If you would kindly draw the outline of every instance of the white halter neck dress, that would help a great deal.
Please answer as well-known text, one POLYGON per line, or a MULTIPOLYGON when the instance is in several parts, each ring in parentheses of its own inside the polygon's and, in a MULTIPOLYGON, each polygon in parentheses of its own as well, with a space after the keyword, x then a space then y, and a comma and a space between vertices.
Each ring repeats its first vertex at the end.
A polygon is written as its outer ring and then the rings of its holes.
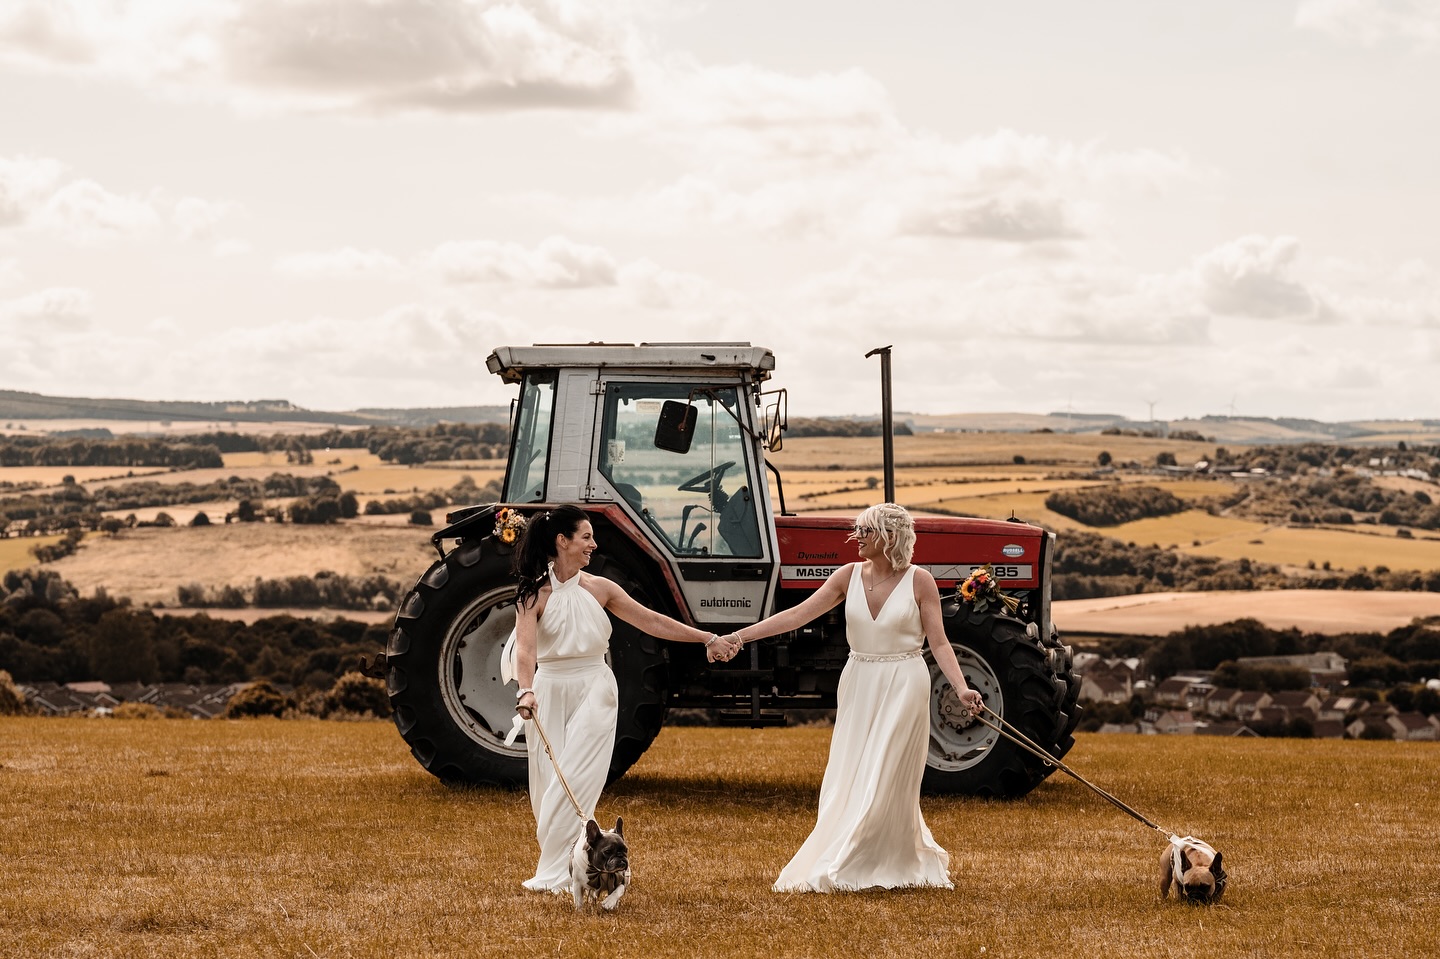
MULTIPOLYGON (((534 683, 538 714, 565 777, 587 817, 593 816, 608 775, 616 732, 618 697, 616 680, 605 660, 611 629, 609 618, 596 598, 580 585, 581 573, 561 583, 550 568, 549 577, 551 591, 537 626, 537 666, 534 683)), ((585 827, 564 792, 538 734, 527 728, 530 797, 541 852, 535 875, 522 885, 536 891, 570 892, 569 865, 571 849, 585 827)))
POLYGON ((839 682, 836 721, 820 795, 816 827, 774 884, 774 890, 823 892, 916 886, 953 887, 948 875, 948 853, 936 843, 921 814, 919 798, 928 740, 930 677, 921 649, 924 640, 919 608, 914 596, 914 566, 908 567, 875 618, 869 613, 860 562, 853 567, 845 608, 850 657, 839 682))

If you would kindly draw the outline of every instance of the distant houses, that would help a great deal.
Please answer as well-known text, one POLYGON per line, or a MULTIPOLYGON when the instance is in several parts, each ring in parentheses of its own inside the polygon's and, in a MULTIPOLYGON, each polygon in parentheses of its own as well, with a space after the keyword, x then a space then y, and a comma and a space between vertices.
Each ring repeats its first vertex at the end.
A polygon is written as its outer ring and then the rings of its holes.
POLYGON ((1130 714, 1140 716, 1132 722, 1112 721, 1098 725, 1100 732, 1178 735, 1285 735, 1321 738, 1364 738, 1440 742, 1440 715, 1431 716, 1417 711, 1400 711, 1387 702, 1375 702, 1347 691, 1348 661, 1334 651, 1290 656, 1249 657, 1236 660, 1237 665, 1252 667, 1298 667, 1310 672, 1312 685, 1308 689, 1270 691, 1241 689, 1214 684, 1207 673, 1182 673, 1150 684, 1138 659, 1105 658, 1083 650, 1073 658, 1080 678, 1080 702, 1111 707, 1132 704, 1130 714))
POLYGON ((82 682, 63 684, 47 682, 19 686, 28 704, 43 714, 59 716, 68 715, 108 715, 125 702, 150 704, 173 715, 180 713, 203 719, 214 718, 223 714, 231 697, 249 683, 222 685, 192 685, 180 683, 146 684, 133 683, 112 685, 102 682, 82 682))

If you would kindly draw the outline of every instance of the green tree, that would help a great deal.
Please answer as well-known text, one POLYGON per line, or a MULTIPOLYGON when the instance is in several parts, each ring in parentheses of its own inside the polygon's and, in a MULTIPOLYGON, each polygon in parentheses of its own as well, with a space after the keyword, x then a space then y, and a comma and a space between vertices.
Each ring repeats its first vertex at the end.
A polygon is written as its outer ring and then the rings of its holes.
POLYGON ((126 608, 117 608, 102 614, 85 642, 87 661, 93 677, 108 682, 154 682, 159 670, 153 635, 154 619, 148 615, 138 613, 126 608))
POLYGON ((228 701, 225 712, 226 718, 252 718, 268 716, 280 717, 291 704, 290 700, 268 681, 262 680, 251 684, 238 692, 228 701))
POLYGON ((390 716, 389 698, 384 682, 357 672, 347 672, 339 677, 324 697, 324 714, 329 715, 336 712, 359 714, 369 713, 378 717, 390 716))

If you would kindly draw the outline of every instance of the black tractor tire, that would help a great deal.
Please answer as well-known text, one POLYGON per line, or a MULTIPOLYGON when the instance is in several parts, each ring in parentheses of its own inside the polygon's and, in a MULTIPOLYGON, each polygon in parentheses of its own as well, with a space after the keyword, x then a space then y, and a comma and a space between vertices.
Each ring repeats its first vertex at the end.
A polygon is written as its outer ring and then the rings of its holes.
MULTIPOLYGON (((397 729, 422 767, 447 783, 523 787, 529 782, 524 734, 510 747, 504 744, 514 712, 515 685, 500 682, 500 650, 513 628, 515 580, 511 570, 512 552, 489 536, 461 542, 420 577, 398 609, 386 652, 387 687, 397 729)), ((612 782, 638 760, 658 734, 666 714, 668 668, 661 642, 612 617, 609 659, 617 679, 619 715, 609 777, 612 782)), ((615 580, 642 604, 652 602, 625 571, 597 551, 586 570, 615 580)))
MULTIPOLYGON (((970 686, 981 692, 987 706, 1052 756, 1061 759, 1074 744, 1073 731, 1080 718, 1076 704, 1080 682, 1074 674, 1070 651, 1053 635, 1040 640, 1033 625, 1005 616, 973 613, 953 599, 944 603, 946 632, 970 686)), ((1028 793, 1054 771, 1055 767, 981 723, 964 715, 950 686, 927 651, 926 658, 931 670, 931 733, 922 788, 929 793, 970 795, 989 798, 1018 798, 1028 793)))

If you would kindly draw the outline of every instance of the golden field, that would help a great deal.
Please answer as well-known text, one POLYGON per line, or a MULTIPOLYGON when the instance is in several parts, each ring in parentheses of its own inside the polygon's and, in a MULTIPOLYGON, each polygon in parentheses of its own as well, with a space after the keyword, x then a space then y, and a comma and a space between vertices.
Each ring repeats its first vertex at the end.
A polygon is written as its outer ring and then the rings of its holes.
MULTIPOLYGON (((352 575, 380 573, 407 583, 424 570, 434 555, 426 542, 433 529, 408 526, 408 514, 366 517, 329 527, 223 526, 206 529, 130 529, 115 537, 89 536, 78 553, 53 567, 87 593, 98 586, 141 603, 173 603, 175 585, 192 582, 213 586, 247 584, 257 576, 308 575, 323 568, 352 575)), ((1044 507, 1046 497, 1058 490, 1116 482, 1154 484, 1191 503, 1227 493, 1235 481, 1175 474, 1093 474, 1091 470, 1102 449, 1118 461, 1152 461, 1158 451, 1173 451, 1181 462, 1213 456, 1213 446, 1151 438, 1037 433, 931 433, 896 437, 897 501, 917 511, 1027 520, 1064 533, 1087 528, 1044 507)), ((1197 507, 1180 514, 1094 530, 1124 542, 1173 548, 1191 554, 1271 563, 1295 569, 1327 564, 1337 572, 1380 567, 1425 570, 1440 568, 1440 535, 1417 529, 1409 540, 1382 526, 1296 528, 1212 515, 1197 507)), ((409 467, 384 463, 366 450, 316 451, 313 465, 287 464, 283 453, 227 454, 225 468, 160 474, 164 481, 204 483, 237 474, 261 479, 273 472, 328 476, 365 500, 447 489, 467 475, 479 485, 503 478, 503 461, 482 461, 409 467)), ((782 472, 786 505, 792 511, 852 514, 883 497, 879 439, 870 438, 791 438, 773 460, 782 472)), ((183 525, 202 509, 216 521, 236 504, 219 502, 132 511, 143 521, 163 510, 183 525)), ((0 540, 0 571, 31 565, 33 540, 0 540)), ((39 481, 36 468, 0 468, 0 482, 39 481)), ((124 480, 86 478, 81 469, 45 468, 55 483, 66 471, 91 486, 124 480)), ((1382 481, 1409 490, 1430 485, 1396 476, 1382 481)), ((1337 616, 1349 602, 1336 594, 1337 616)), ((441 523, 444 509, 431 513, 441 523)))
POLYGON ((1067 760, 1080 772, 1167 828, 1205 838, 1223 851, 1231 885, 1221 906, 1192 907, 1158 899, 1156 877, 1165 839, 1058 772, 1020 802, 927 797, 921 802, 931 831, 950 854, 954 888, 828 895, 774 894, 769 885, 813 825, 829 730, 668 728, 632 771, 606 791, 599 817, 625 816, 635 881, 615 914, 576 914, 568 898, 522 891, 536 852, 525 793, 446 787, 419 769, 390 723, 3 719, 0 723, 0 939, 16 957, 474 957, 961 956, 1003 959, 1081 955, 1115 957, 1265 956, 1269 959, 1360 959, 1431 954, 1440 911, 1431 864, 1440 829, 1433 789, 1433 743, 1081 735, 1067 760))

